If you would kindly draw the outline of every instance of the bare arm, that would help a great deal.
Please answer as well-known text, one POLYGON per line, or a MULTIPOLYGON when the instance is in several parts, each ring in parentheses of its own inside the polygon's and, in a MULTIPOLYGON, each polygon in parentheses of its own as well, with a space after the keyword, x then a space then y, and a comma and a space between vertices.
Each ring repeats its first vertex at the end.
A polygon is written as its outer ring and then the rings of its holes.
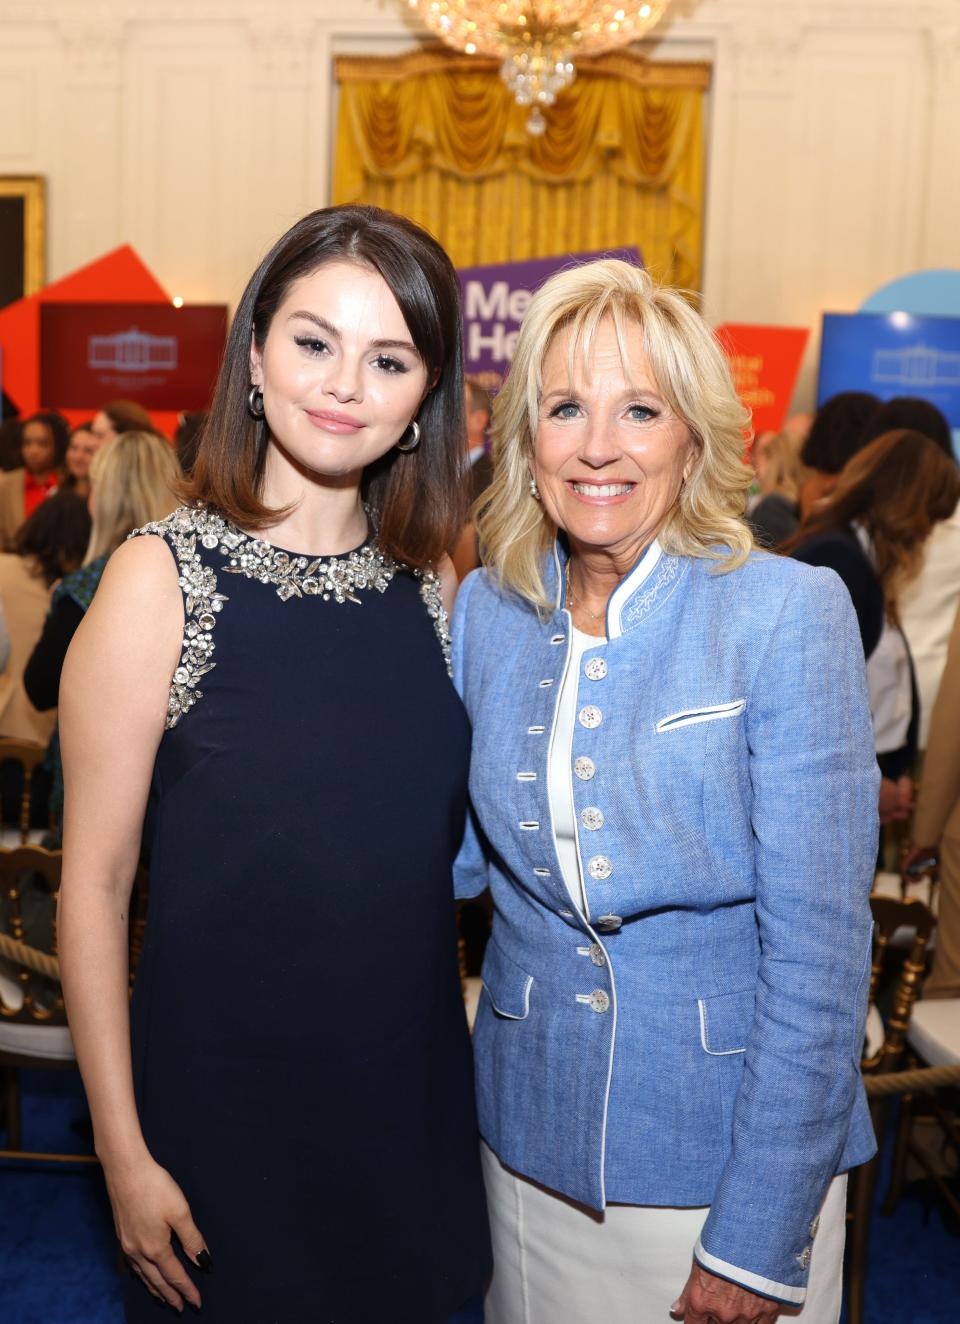
POLYGON ((183 628, 183 610, 174 560, 159 538, 145 537, 124 545, 110 560, 92 604, 69 649, 61 682, 60 727, 65 786, 64 863, 58 922, 63 987, 72 1034, 92 1114, 97 1152, 102 1162, 123 1249, 155 1295, 182 1310, 181 1297, 199 1305, 199 1296, 170 1249, 170 1230, 174 1228, 191 1257, 203 1247, 179 1187, 150 1157, 141 1132, 133 1094, 128 1014, 128 909, 155 757, 164 729, 170 680, 178 662, 183 628))

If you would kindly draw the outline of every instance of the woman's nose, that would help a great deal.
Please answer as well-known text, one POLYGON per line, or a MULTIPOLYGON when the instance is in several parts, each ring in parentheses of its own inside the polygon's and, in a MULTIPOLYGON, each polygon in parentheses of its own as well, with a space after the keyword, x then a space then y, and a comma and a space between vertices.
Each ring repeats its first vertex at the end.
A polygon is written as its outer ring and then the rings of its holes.
POLYGON ((362 383, 359 363, 353 362, 344 355, 331 363, 324 385, 324 392, 331 395, 341 404, 349 400, 358 400, 362 398, 362 383))
POLYGON ((606 418, 598 415, 591 415, 588 419, 585 433, 580 450, 580 458, 588 465, 599 468, 615 460, 619 454, 609 422, 606 418))

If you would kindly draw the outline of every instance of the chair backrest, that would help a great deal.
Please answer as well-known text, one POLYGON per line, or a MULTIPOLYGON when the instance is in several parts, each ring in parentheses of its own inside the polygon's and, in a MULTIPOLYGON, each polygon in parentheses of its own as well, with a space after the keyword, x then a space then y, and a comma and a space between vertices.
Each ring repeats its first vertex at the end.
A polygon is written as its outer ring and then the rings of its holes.
MULTIPOLYGON (((61 877, 62 853, 34 845, 26 845, 10 849, 0 848, 0 931, 16 942, 56 956, 55 912, 61 877)), ((37 973, 8 954, 0 953, 0 1021, 66 1025, 62 991, 58 981, 37 973)))
POLYGON ((916 898, 902 900, 886 896, 872 895, 870 901, 874 924, 874 939, 870 986, 870 1004, 875 1004, 884 961, 895 933, 903 929, 911 930, 914 936, 898 977, 890 1010, 885 1019, 885 1031, 883 1043, 878 1052, 863 1061, 862 1070, 882 1074, 896 1069, 904 1055, 910 1019, 925 973, 925 958, 929 939, 936 925, 936 918, 928 906, 916 898))
POLYGON ((19 823, 20 842, 27 843, 30 829, 33 788, 33 776, 37 767, 45 761, 47 751, 45 746, 37 742, 6 737, 0 737, 0 764, 8 761, 20 764, 23 774, 23 782, 20 800, 19 823))

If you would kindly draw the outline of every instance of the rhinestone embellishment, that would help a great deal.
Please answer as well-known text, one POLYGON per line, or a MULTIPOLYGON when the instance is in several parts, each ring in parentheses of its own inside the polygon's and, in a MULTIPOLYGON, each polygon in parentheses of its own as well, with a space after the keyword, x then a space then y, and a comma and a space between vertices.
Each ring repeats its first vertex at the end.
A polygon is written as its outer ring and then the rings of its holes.
MULTIPOLYGON (((181 655, 171 683, 165 729, 172 729, 203 695, 197 683, 215 667, 213 630, 228 596, 219 591, 216 572, 202 561, 198 546, 227 558, 222 572, 239 575, 273 586, 282 601, 309 596, 361 605, 355 591, 366 589, 384 593, 401 566, 381 552, 373 542, 345 557, 315 558, 291 555, 258 538, 243 533, 222 517, 204 506, 182 507, 163 520, 133 531, 129 537, 156 534, 170 543, 179 569, 179 583, 185 599, 185 625, 181 655)), ((448 617, 442 601, 440 577, 432 570, 412 571, 420 583, 420 597, 434 625, 448 672, 451 668, 451 646, 448 617)))

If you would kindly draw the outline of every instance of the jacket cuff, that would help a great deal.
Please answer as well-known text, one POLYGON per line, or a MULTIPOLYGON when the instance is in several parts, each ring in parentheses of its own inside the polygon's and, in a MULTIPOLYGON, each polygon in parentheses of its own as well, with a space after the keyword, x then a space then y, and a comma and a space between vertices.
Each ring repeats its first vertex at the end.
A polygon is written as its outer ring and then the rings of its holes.
POLYGON ((699 1239, 694 1250, 694 1257, 700 1267, 717 1276, 726 1279, 755 1293, 787 1305, 801 1305, 805 1301, 806 1287, 793 1286, 775 1281, 741 1268, 710 1254, 704 1248, 699 1239))

